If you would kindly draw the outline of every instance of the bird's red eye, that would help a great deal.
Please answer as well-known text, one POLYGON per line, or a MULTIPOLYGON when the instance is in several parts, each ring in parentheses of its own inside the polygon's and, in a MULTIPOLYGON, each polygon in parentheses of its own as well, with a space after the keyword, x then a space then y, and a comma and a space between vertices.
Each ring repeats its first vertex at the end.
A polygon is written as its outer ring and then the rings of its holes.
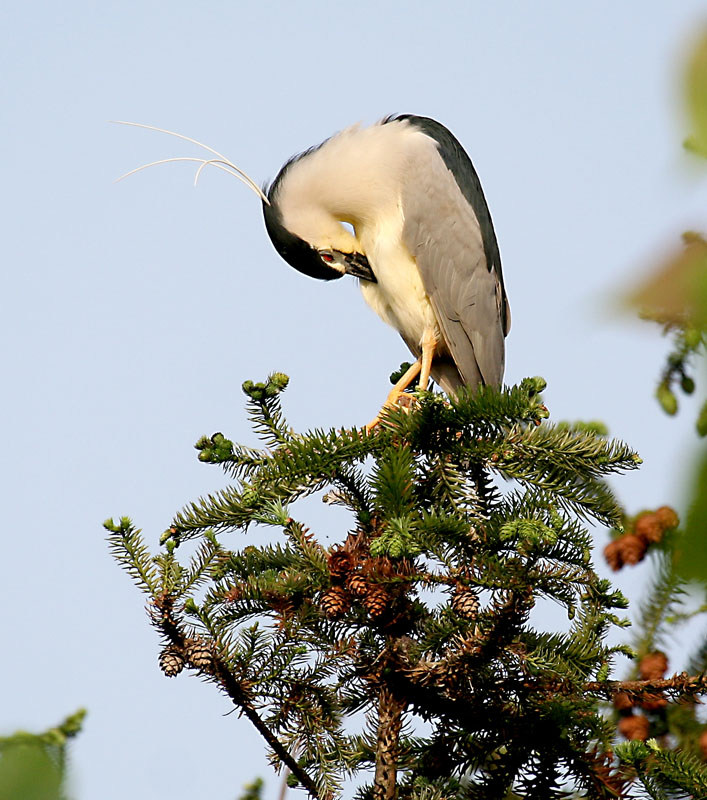
POLYGON ((332 254, 328 253, 321 253, 321 255, 322 259, 328 263, 332 263, 334 261, 334 257, 332 254))

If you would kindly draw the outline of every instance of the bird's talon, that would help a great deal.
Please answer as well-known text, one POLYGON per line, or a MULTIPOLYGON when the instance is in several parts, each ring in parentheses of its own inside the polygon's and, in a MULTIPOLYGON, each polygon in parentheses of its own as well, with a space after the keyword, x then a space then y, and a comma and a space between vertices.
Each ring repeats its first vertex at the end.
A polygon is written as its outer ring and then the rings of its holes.
POLYGON ((400 406, 408 410, 414 407, 418 402, 417 398, 409 392, 402 392, 395 402, 400 406))
POLYGON ((400 391, 388 397, 381 410, 375 418, 365 426, 366 432, 370 434, 380 425, 383 414, 387 408, 398 406, 407 411, 411 410, 418 402, 417 398, 413 394, 404 391, 400 391))

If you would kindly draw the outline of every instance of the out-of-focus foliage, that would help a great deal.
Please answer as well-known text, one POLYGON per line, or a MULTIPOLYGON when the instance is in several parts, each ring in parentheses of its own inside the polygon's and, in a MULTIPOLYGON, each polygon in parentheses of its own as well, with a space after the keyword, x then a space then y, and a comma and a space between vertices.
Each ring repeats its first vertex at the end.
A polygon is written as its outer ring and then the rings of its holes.
POLYGON ((705 31, 700 38, 687 64, 685 87, 686 106, 691 126, 691 132, 685 143, 686 148, 699 155, 707 158, 707 31, 705 31))
POLYGON ((25 745, 16 747, 4 754, 0 760, 0 800, 57 800, 63 800, 66 796, 62 790, 62 774, 58 765, 43 748, 36 746, 25 745))
POLYGON ((687 516, 685 533, 680 551, 681 556, 678 561, 678 568, 682 576, 686 579, 707 582, 707 454, 703 454, 700 458, 694 477, 690 503, 687 516))
MULTIPOLYGON (((707 402, 705 358, 707 338, 707 240, 700 233, 688 232, 683 235, 683 242, 653 275, 628 295, 628 304, 644 318, 661 324, 665 334, 672 338, 673 345, 662 370, 656 390, 656 397, 665 414, 674 415, 679 411, 678 390, 689 396, 699 390, 702 398, 696 421, 696 431, 701 438, 707 436, 707 402)), ((676 569, 683 579, 707 582, 707 451, 697 455, 683 538, 676 549, 676 569)), ((684 144, 688 151, 707 159, 707 28, 699 38, 686 63, 684 94, 690 133, 684 144)))
POLYGON ((688 346, 695 350, 699 345, 698 336, 707 326, 707 242, 700 233, 686 232, 683 236, 683 242, 650 278, 639 286, 630 296, 629 300, 644 318, 655 321, 671 330, 677 327, 689 331, 688 346))
POLYGON ((263 778, 257 777, 252 782, 245 785, 241 794, 239 800, 262 800, 262 796, 264 785, 263 778))
POLYGON ((0 737, 0 800, 68 800, 64 785, 65 775, 66 751, 68 741, 79 733, 86 712, 82 709, 67 718, 59 725, 40 734, 34 734, 23 731, 19 731, 9 737, 0 737))

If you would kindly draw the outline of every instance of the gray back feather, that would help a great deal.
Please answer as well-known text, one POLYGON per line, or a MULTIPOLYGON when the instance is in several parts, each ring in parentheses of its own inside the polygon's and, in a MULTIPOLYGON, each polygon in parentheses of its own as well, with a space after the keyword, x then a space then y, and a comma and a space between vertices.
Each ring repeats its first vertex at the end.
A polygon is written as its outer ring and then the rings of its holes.
MULTIPOLYGON (((436 140, 429 137, 409 163, 402 199, 405 218, 403 237, 406 245, 415 258, 445 341, 463 383, 472 387, 481 383, 500 386, 504 369, 504 339, 510 321, 495 237, 491 226, 492 244, 488 240, 490 220, 484 199, 482 211, 472 206, 441 154, 436 140), (476 213, 482 215, 483 227, 476 213)), ((448 374, 444 383, 453 383, 448 374)))

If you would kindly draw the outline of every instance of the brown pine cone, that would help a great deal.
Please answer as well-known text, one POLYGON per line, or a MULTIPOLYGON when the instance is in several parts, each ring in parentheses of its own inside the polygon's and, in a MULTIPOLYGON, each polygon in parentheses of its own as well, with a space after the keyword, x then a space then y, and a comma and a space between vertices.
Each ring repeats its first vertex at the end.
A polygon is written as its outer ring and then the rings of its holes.
POLYGON ((665 528, 657 514, 652 512, 646 512, 638 516, 634 524, 634 533, 647 543, 657 543, 662 539, 665 528))
POLYGON ((634 565, 642 561, 645 556, 647 549, 647 544, 645 540, 634 534, 624 534, 619 540, 621 557, 624 563, 630 565, 634 565))
POLYGON ((658 693, 650 694, 643 697, 640 702, 640 707, 644 710, 650 712, 658 711, 668 705, 668 700, 662 695, 658 693))
POLYGON ((388 608, 391 599, 385 589, 379 586, 372 586, 363 599, 363 604, 368 611, 372 618, 376 618, 382 616, 388 608))
POLYGON ((396 565, 391 560, 388 556, 370 557, 363 565, 364 574, 379 579, 384 579, 394 577, 397 573, 396 565))
POLYGON ((348 579, 347 587, 352 594, 359 597, 364 596, 369 590, 369 586, 365 578, 359 574, 354 574, 348 579))
POLYGON ((242 586, 237 584, 233 586, 225 593, 224 598, 225 602, 236 602, 241 599, 242 599, 243 595, 242 586))
POLYGON ((463 618, 470 620, 476 619, 479 607, 479 601, 476 592, 472 589, 462 584, 457 584, 452 598, 451 605, 454 612, 463 618))
POLYGON ((190 664, 196 669, 205 670, 209 669, 213 663, 213 654, 211 646, 202 639, 198 638, 190 641, 187 645, 185 655, 190 664))
POLYGON ((620 539, 616 539, 609 542, 604 549, 604 558, 610 568, 614 571, 619 571, 623 565, 623 560, 621 548, 620 539))
POLYGON ((351 571, 353 567, 353 556, 348 552, 341 549, 336 549, 331 552, 328 559, 329 570, 332 578, 345 578, 351 571))
POLYGON ((628 694, 624 692, 616 692, 613 696, 613 705, 619 712, 623 712, 631 710, 633 706, 633 703, 628 694))
POLYGON ((642 680, 655 680, 663 678, 668 668, 668 660, 664 653, 659 651, 645 655, 639 665, 639 673, 642 680))
POLYGON ((650 725, 649 721, 645 716, 639 715, 631 715, 620 718, 618 725, 618 732, 628 740, 641 740, 645 741, 648 738, 650 725))
POLYGON ((678 527, 680 522, 679 517, 675 510, 668 506, 660 506, 655 512, 656 517, 659 519, 664 531, 678 527))
POLYGON ((183 670, 184 664, 184 659, 182 653, 177 650, 173 645, 167 645, 161 652, 159 658, 159 664, 160 668, 167 677, 173 677, 177 675, 183 670))
POLYGON ((699 740, 698 740, 703 759, 707 761, 707 729, 704 729, 700 735, 699 740))
POLYGON ((337 586, 333 586, 322 594, 320 602, 320 606, 324 614, 331 619, 335 619, 340 617, 348 611, 350 607, 350 601, 347 593, 343 587, 337 586))

